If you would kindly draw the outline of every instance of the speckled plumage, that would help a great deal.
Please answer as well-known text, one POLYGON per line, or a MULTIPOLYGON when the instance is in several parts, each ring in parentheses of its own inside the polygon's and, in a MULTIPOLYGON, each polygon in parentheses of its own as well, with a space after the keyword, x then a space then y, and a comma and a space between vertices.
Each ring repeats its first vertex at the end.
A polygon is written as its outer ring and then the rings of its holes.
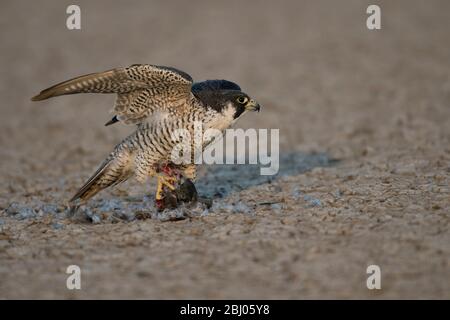
MULTIPOLYGON (((150 176, 160 174, 161 167, 170 163, 173 147, 180 142, 171 135, 175 130, 186 129, 193 137, 194 123, 201 123, 202 129, 214 128, 222 131, 229 127, 247 110, 259 110, 259 104, 242 92, 237 84, 224 80, 211 80, 195 83, 189 75, 175 68, 150 65, 133 65, 126 68, 119 68, 99 73, 95 73, 75 78, 61 83, 44 90, 31 100, 36 101, 62 95, 80 93, 117 93, 117 98, 114 110, 115 116, 107 125, 120 121, 127 124, 137 124, 137 130, 118 144, 92 176, 70 201, 71 204, 85 202, 101 190, 124 181, 133 176, 142 183, 150 176)), ((175 166, 185 178, 195 180, 196 173, 195 165, 193 163, 175 166)))

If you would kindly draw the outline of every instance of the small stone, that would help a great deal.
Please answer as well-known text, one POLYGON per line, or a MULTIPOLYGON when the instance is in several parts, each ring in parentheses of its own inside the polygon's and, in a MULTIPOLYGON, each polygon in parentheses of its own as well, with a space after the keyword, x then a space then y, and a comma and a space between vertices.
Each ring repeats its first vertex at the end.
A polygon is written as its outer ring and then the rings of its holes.
POLYGON ((320 200, 312 197, 308 195, 304 195, 304 201, 308 202, 310 206, 316 207, 317 206, 321 206, 322 204, 320 200))
POLYGON ((93 224, 99 224, 101 222, 101 218, 97 215, 93 215, 89 218, 91 218, 93 224))
POLYGON ((85 208, 83 211, 86 217, 94 224, 99 224, 101 222, 101 218, 90 209, 89 208, 85 208))
POLYGON ((278 213, 279 212, 282 210, 282 205, 278 203, 273 203, 275 204, 271 204, 270 208, 278 213))
POLYGON ((336 199, 340 199, 342 196, 341 192, 342 191, 338 190, 334 193, 334 195, 336 199))
POLYGON ((297 223, 297 219, 292 217, 289 217, 281 219, 281 223, 285 225, 292 225, 297 223))
POLYGON ((53 223, 52 226, 52 228, 56 230, 63 229, 64 227, 64 225, 59 223, 53 223))
POLYGON ((151 217, 151 213, 146 211, 137 211, 136 213, 135 211, 134 217, 139 220, 143 220, 150 219, 151 217))
POLYGON ((291 193, 291 195, 294 200, 298 200, 301 196, 302 192, 301 191, 298 187, 295 187, 291 193))
POLYGON ((241 202, 238 202, 234 207, 232 210, 234 213, 249 213, 251 211, 249 207, 245 204, 241 202))

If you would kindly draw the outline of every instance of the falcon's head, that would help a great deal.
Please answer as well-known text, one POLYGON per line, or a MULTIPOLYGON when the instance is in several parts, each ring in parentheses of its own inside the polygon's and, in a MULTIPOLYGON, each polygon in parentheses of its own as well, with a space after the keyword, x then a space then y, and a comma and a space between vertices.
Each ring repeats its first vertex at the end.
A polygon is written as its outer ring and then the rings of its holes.
POLYGON ((236 83, 225 80, 208 80, 203 82, 195 83, 192 88, 192 91, 197 98, 204 103, 205 106, 213 109, 230 121, 234 122, 247 111, 260 111, 260 105, 253 99, 245 93, 241 91, 241 89, 236 83))
POLYGON ((245 93, 239 90, 217 90, 215 91, 206 91, 196 92, 196 96, 208 107, 213 109, 216 111, 233 119, 237 119, 247 111, 260 111, 260 105, 253 99, 245 93))
POLYGON ((240 92, 231 92, 226 94, 227 99, 224 107, 224 111, 230 108, 234 111, 233 119, 237 119, 247 111, 260 111, 260 105, 253 99, 244 93, 239 91, 240 92))
POLYGON ((235 90, 229 91, 220 91, 216 93, 220 96, 216 98, 216 104, 213 108, 221 115, 220 119, 222 119, 224 126, 228 126, 232 125, 243 115, 249 111, 260 111, 260 105, 253 99, 244 92, 235 90))

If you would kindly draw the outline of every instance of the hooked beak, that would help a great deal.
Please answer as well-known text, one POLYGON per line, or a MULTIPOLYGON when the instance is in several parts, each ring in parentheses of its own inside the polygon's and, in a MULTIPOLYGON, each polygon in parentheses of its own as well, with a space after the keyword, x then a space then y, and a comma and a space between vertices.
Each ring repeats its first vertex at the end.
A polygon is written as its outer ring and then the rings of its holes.
POLYGON ((254 99, 251 99, 245 106, 246 109, 250 111, 257 111, 259 112, 261 107, 260 106, 254 99))

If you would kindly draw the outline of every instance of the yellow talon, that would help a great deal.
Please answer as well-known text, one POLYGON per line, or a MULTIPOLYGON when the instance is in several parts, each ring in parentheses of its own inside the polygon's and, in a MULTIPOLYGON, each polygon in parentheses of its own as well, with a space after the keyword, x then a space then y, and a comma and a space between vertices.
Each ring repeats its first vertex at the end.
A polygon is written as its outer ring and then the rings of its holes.
POLYGON ((159 175, 157 178, 157 183, 156 200, 162 200, 163 198, 163 190, 164 186, 167 186, 172 191, 176 189, 174 185, 174 184, 177 180, 176 178, 172 177, 168 177, 159 175))

